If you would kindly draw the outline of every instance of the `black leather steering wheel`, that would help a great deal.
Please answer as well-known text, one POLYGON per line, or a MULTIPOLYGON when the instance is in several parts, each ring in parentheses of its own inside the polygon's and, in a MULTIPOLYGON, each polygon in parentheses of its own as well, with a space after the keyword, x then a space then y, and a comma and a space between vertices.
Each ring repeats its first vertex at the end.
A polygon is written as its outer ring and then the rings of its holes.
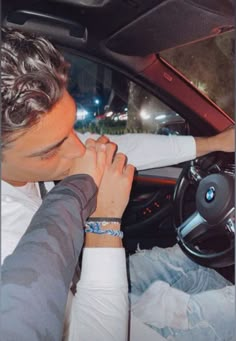
POLYGON ((234 184, 234 173, 226 171, 211 165, 208 169, 204 169, 198 159, 188 163, 181 173, 175 188, 174 197, 175 219, 174 223, 176 230, 178 243, 186 255, 196 262, 202 265, 215 268, 227 267, 234 264, 235 259, 234 255, 235 245, 235 225, 234 220, 235 206, 234 201, 235 197, 234 184), (194 189, 192 196, 195 202, 194 212, 188 218, 184 217, 184 205, 188 205, 187 196, 190 189, 194 189))

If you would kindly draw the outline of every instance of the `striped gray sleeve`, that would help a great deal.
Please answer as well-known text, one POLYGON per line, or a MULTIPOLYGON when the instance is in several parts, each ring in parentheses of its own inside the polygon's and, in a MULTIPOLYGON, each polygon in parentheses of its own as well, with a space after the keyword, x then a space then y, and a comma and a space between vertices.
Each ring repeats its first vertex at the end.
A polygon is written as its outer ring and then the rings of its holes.
POLYGON ((1 339, 5 341, 16 341, 20 340, 29 341, 59 341, 62 337, 65 308, 70 284, 83 243, 84 234, 83 227, 85 221, 95 208, 97 188, 92 178, 87 175, 76 175, 65 179, 53 188, 45 198, 41 206, 34 216, 26 232, 11 255, 6 258, 2 267, 1 316, 1 339))

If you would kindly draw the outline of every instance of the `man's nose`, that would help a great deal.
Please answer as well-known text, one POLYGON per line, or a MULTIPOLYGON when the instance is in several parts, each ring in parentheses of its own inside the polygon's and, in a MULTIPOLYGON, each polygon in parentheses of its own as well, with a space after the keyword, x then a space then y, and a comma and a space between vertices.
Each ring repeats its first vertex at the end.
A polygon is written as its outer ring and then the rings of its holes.
POLYGON ((64 151, 64 153, 63 157, 70 159, 81 157, 85 152, 85 147, 83 143, 80 140, 75 132, 73 131, 68 138, 66 142, 67 142, 64 151))

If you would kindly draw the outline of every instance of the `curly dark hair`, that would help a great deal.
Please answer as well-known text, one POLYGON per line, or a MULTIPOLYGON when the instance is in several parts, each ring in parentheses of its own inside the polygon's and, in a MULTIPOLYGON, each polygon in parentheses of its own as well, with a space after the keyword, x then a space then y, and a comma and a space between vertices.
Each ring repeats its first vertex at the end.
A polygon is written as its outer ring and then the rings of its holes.
POLYGON ((37 123, 41 116, 43 114, 50 110, 54 104, 58 101, 67 85, 68 73, 68 65, 64 58, 54 47, 49 41, 42 37, 16 30, 2 28, 1 61, 1 86, 2 108, 2 147, 6 147, 7 143, 11 141, 15 132, 20 131, 24 132, 28 128, 37 123))

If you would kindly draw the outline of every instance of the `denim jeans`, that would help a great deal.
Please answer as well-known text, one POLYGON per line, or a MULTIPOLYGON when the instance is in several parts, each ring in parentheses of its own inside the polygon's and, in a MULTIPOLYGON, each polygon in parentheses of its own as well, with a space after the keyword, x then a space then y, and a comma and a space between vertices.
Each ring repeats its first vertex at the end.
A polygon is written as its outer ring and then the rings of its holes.
POLYGON ((214 270, 198 265, 187 257, 177 245, 166 249, 155 247, 151 250, 139 250, 129 258, 130 295, 131 309, 134 315, 168 340, 183 341, 229 341, 236 340, 235 335, 235 287, 228 281, 214 270))

